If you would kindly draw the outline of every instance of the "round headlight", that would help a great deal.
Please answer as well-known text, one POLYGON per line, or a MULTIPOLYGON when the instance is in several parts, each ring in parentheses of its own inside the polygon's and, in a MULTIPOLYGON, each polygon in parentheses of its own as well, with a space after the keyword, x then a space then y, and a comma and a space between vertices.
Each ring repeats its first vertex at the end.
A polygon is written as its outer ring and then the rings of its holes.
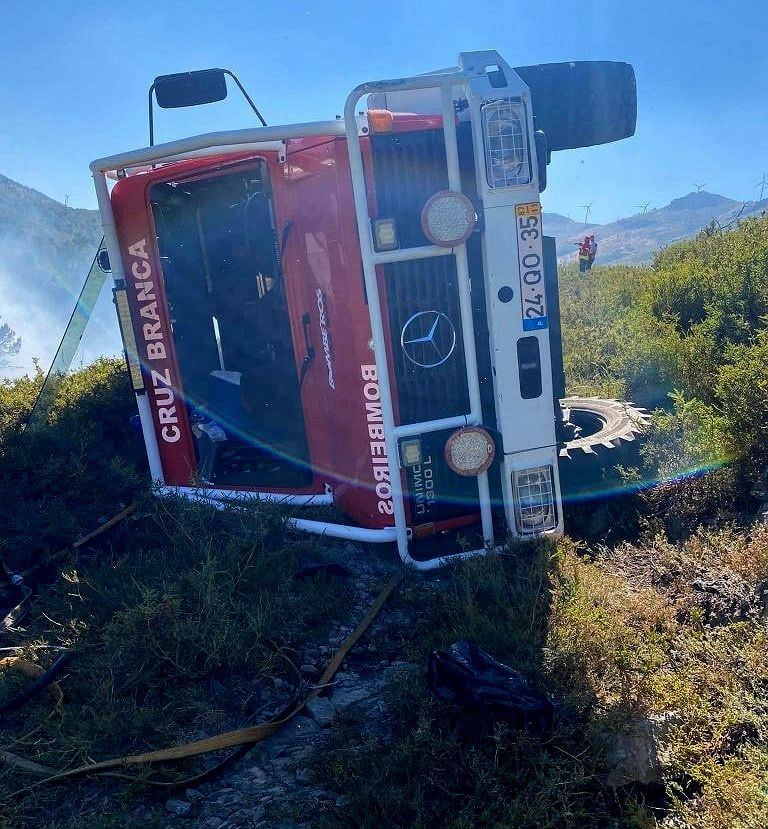
POLYGON ((493 462, 495 455, 495 445, 492 437, 484 428, 473 426, 461 428, 452 433, 445 444, 445 460, 449 467, 458 474, 464 476, 476 476, 487 470, 493 462))
POLYGON ((432 195, 423 207, 421 215, 421 222, 424 233, 433 244, 445 247, 453 247, 464 243, 473 232, 477 219, 474 206, 468 197, 459 192, 448 190, 444 190, 432 195))

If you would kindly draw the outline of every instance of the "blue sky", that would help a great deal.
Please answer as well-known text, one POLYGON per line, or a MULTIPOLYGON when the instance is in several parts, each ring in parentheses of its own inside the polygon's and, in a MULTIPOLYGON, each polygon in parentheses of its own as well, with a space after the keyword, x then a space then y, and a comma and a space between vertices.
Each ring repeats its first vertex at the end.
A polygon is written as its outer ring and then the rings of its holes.
MULTIPOLYGON (((626 2, 622 0, 466 2, 261 2, 143 2, 23 2, 4 0, 0 41, 0 172, 72 205, 95 206, 88 168, 91 159, 147 143, 146 89, 156 74, 217 65, 236 70, 271 124, 318 119, 339 114, 349 88, 365 80, 417 73, 454 63, 458 51, 495 47, 511 65, 575 59, 621 59, 633 63, 638 79, 639 115, 637 137, 614 145, 557 154, 550 169, 550 185, 543 198, 545 208, 580 218, 579 205, 594 201, 592 218, 603 222, 638 211, 636 205, 649 202, 658 207, 692 189, 692 182, 707 182, 706 189, 744 200, 757 196, 754 186, 768 166, 768 5, 764 2, 626 2)), ((156 122, 160 141, 187 133, 248 125, 253 116, 233 94, 230 101, 188 112, 161 111, 156 122)))

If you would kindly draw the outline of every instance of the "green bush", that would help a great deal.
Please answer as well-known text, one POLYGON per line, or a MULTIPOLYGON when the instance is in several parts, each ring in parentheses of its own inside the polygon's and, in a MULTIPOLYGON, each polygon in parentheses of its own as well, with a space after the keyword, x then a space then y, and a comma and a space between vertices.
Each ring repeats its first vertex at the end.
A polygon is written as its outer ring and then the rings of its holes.
POLYGON ((666 475, 734 460, 763 465, 768 457, 766 444, 768 411, 768 217, 747 219, 731 231, 709 228, 693 239, 678 243, 658 253, 651 267, 606 267, 581 274, 569 265, 561 273, 561 300, 566 374, 570 393, 622 396, 644 406, 660 408, 646 455, 649 475, 666 475))
POLYGON ((123 360, 101 359, 90 366, 67 376, 62 383, 44 428, 33 430, 23 429, 43 380, 42 375, 0 382, 0 502, 4 503, 0 517, 0 555, 12 568, 23 569, 44 551, 73 540, 80 532, 94 528, 99 519, 113 514, 132 499, 146 479, 146 464, 141 436, 129 425, 136 406, 123 360))
MULTIPOLYGON (((15 571, 37 564, 46 553, 59 549, 131 501, 138 500, 138 509, 122 523, 47 569, 27 619, 10 640, 28 644, 30 658, 47 666, 54 656, 34 646, 42 642, 70 647, 76 652, 66 676, 64 701, 53 717, 45 695, 2 720, 0 743, 27 757, 57 767, 158 747, 243 725, 251 715, 263 719, 288 700, 301 681, 294 663, 298 646, 307 641, 325 642, 328 623, 346 614, 350 592, 344 580, 320 574, 298 576, 303 556, 323 560, 323 541, 285 531, 286 509, 261 503, 249 509, 218 510, 183 499, 151 499, 141 436, 129 425, 136 406, 122 360, 103 360, 65 377, 43 430, 22 430, 42 381, 41 375, 0 383, 0 557, 15 571), (20 735, 31 735, 17 746, 13 740, 20 735)), ((44 788, 25 798, 8 797, 26 783, 12 766, 0 765, 0 826, 96 826, 99 820, 88 798, 62 802, 56 788, 44 788)), ((7 698, 19 684, 14 674, 0 674, 0 697, 7 698)), ((103 825, 132 825, 116 814, 104 817, 103 825)), ((120 796, 130 803, 136 790, 127 789, 120 796)))

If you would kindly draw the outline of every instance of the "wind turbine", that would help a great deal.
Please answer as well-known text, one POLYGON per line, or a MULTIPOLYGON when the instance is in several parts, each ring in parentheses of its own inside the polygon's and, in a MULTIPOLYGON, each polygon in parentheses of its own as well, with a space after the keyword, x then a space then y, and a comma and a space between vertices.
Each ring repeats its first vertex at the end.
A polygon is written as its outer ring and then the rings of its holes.
POLYGON ((585 209, 585 216, 584 225, 588 224, 589 216, 592 207, 594 202, 585 205, 579 206, 579 209, 585 209))
POLYGON ((636 208, 640 209, 644 216, 647 212, 650 205, 650 202, 647 203, 635 206, 636 208))
POLYGON ((706 183, 700 183, 702 184, 696 183, 694 181, 693 186, 696 187, 696 191, 697 193, 701 191, 704 186, 706 186, 706 183))
POLYGON ((765 188, 768 186, 768 181, 766 178, 766 174, 764 171, 762 175, 761 181, 756 184, 755 187, 760 187, 760 199, 762 202, 765 188))

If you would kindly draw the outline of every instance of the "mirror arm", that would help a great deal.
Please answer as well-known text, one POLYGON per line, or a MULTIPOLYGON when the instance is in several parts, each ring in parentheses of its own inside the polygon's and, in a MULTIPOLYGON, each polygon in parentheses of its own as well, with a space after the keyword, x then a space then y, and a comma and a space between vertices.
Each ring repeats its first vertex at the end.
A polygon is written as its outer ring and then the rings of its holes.
POLYGON ((154 136, 153 113, 153 95, 155 88, 155 82, 153 82, 149 89, 148 96, 148 107, 149 129, 149 147, 154 146, 154 136))
POLYGON ((246 90, 237 77, 231 70, 225 69, 220 70, 230 76, 235 82, 250 106, 257 116, 262 125, 266 127, 267 123, 248 94, 246 90))

